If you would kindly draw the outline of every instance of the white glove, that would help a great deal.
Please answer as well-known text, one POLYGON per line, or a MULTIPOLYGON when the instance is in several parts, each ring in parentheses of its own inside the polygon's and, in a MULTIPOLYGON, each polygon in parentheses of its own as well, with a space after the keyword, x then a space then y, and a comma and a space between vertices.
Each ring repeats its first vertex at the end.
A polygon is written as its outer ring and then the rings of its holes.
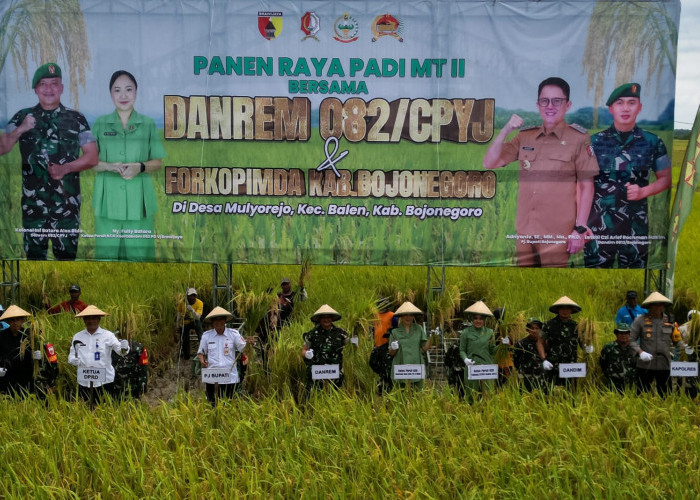
POLYGON ((359 340, 357 336, 353 336, 350 338, 350 342, 355 345, 357 346, 359 344, 359 340))
POLYGON ((644 351, 642 351, 639 355, 640 359, 643 361, 647 362, 652 360, 653 359, 653 355, 644 351))
POLYGON ((40 350, 36 350, 34 351, 33 352, 33 359, 36 360, 41 360, 41 352, 40 350))
POLYGON ((594 351, 594 346, 592 345, 585 345, 585 352, 588 354, 592 354, 594 351))
POLYGON ((120 345, 121 349, 125 351, 125 354, 128 354, 130 350, 129 344, 128 340, 124 339, 120 341, 120 345))
POLYGON ((464 360, 465 365, 470 366, 470 365, 474 365, 476 363, 473 360, 467 357, 465 357, 464 360))
POLYGON ((392 341, 390 345, 390 349, 393 350, 398 350, 400 346, 399 345, 398 341, 392 341))
POLYGON ((313 358, 314 354, 313 350, 312 349, 308 349, 305 353, 305 355, 304 355, 306 359, 310 360, 313 358))
POLYGON ((2 367, 0 367, 0 378, 5 376, 7 371, 6 368, 2 367))
POLYGON ((505 336, 504 338, 503 336, 501 340, 502 344, 510 344, 510 340, 508 336, 505 336))
POLYGON ((552 363, 547 360, 544 360, 542 364, 542 368, 546 371, 549 371, 553 369, 554 367, 552 363))
POLYGON ((688 355, 690 355, 694 353, 694 349, 692 347, 688 346, 686 346, 685 349, 685 353, 688 355))

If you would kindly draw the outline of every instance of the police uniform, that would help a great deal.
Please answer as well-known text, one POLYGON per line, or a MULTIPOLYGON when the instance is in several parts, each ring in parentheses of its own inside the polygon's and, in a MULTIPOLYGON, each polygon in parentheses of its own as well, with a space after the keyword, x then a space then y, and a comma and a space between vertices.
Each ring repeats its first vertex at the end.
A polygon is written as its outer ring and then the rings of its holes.
POLYGON ((525 388, 529 391, 539 388, 545 389, 546 387, 542 366, 542 360, 538 354, 537 345, 537 340, 528 336, 515 343, 513 354, 513 361, 519 376, 523 381, 525 388))
POLYGON ((546 133, 543 126, 524 128, 510 141, 504 144, 499 160, 505 164, 519 160, 518 204, 516 220, 516 230, 517 234, 516 251, 519 266, 567 267, 568 262, 567 239, 576 224, 577 206, 577 181, 592 179, 599 173, 597 162, 590 147, 590 139, 586 129, 574 124, 569 125, 562 121, 551 132, 546 133), (539 255, 539 264, 535 258, 534 251, 539 255), (534 243, 545 239, 550 243, 534 243))
POLYGON ((306 383, 307 393, 314 386, 319 386, 323 385, 324 380, 318 380, 314 381, 312 378, 312 366, 316 365, 335 364, 339 365, 339 379, 330 379, 328 382, 338 387, 342 386, 343 382, 343 349, 348 341, 348 335, 346 331, 333 325, 331 329, 325 331, 320 325, 303 334, 304 348, 313 350, 313 357, 311 360, 303 358, 307 366, 306 373, 306 383))
MULTIPOLYGON (((649 235, 648 204, 646 198, 632 201, 627 199, 627 183, 644 187, 649 186, 650 172, 658 172, 671 168, 671 162, 664 144, 659 137, 636 126, 630 133, 619 133, 613 126, 592 136, 592 144, 601 172, 595 179, 593 204, 587 223, 595 236, 619 236, 644 237, 649 235)), ((644 240, 637 242, 625 242, 602 240, 594 240, 587 243, 584 252, 585 266, 590 267, 612 268, 617 256, 618 268, 645 268, 650 244, 644 240)))
MULTIPOLYGON (((114 231, 133 230, 147 231, 144 238, 96 238, 95 259, 147 261, 155 261, 155 239, 151 238, 154 233, 154 216, 157 210, 157 201, 151 173, 142 172, 132 179, 126 180, 117 172, 101 171, 96 175, 93 199, 93 205, 95 213, 95 233, 111 235, 114 231)), ((133 163, 165 158, 165 152, 153 120, 132 110, 125 130, 116 111, 108 115, 99 117, 94 124, 93 130, 98 146, 100 161, 111 163, 133 163)))
POLYGON ((601 352, 599 362, 604 378, 605 385, 620 392, 624 392, 625 388, 633 387, 636 380, 637 352, 631 345, 622 346, 616 341, 605 344, 601 352))
POLYGON ((672 359, 672 351, 674 347, 673 332, 673 324, 666 322, 662 317, 653 319, 649 313, 636 318, 631 326, 630 343, 638 343, 639 349, 654 356, 650 361, 637 360, 637 376, 638 390, 648 392, 651 388, 651 383, 655 380, 659 394, 663 396, 670 390, 670 363, 672 359))
POLYGON ((18 140, 22 159, 22 219, 24 228, 37 230, 24 232, 24 250, 28 260, 46 260, 49 239, 52 243, 54 257, 58 260, 75 260, 79 235, 81 199, 79 173, 68 173, 59 180, 52 179, 48 171, 49 163, 64 164, 79 159, 82 146, 96 141, 83 114, 60 105, 54 110, 44 110, 38 103, 35 107, 23 109, 14 115, 7 126, 6 133, 10 133, 21 124, 28 114, 32 114, 36 121, 35 127, 22 134, 18 140))

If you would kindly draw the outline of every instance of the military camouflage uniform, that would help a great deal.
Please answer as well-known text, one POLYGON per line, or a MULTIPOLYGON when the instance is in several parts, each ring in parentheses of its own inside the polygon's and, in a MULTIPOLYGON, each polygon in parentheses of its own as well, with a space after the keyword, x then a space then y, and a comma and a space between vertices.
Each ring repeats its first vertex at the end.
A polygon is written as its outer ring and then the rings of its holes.
POLYGON ((316 326, 315 328, 303 334, 304 344, 307 349, 312 349, 314 354, 311 360, 304 358, 307 365, 306 376, 306 383, 307 393, 314 386, 322 386, 326 382, 334 384, 338 387, 342 386, 343 380, 343 370, 342 366, 343 356, 343 349, 348 341, 348 334, 342 329, 334 326, 329 330, 325 330, 320 326, 316 326), (323 365, 326 364, 339 364, 340 378, 331 380, 312 380, 312 372, 311 367, 314 365, 323 365))
POLYGON ((147 391, 148 371, 148 359, 145 347, 140 342, 130 341, 130 351, 122 357, 112 351, 112 364, 115 370, 115 377, 112 389, 114 398, 125 399, 129 397, 137 399, 147 391))
POLYGON ((53 346, 49 347, 48 343, 43 345, 44 352, 41 360, 39 363, 39 373, 34 382, 34 388, 36 393, 39 398, 45 398, 47 394, 53 391, 56 386, 56 382, 59 374, 58 362, 53 346))
POLYGON ((539 388, 545 389, 546 385, 542 365, 543 360, 540 357, 537 351, 537 340, 533 339, 528 336, 515 343, 513 354, 513 361, 519 376, 523 381, 526 389, 529 391, 539 388))
MULTIPOLYGON (((665 145, 659 137, 636 126, 625 138, 613 126, 592 136, 592 146, 595 152, 601 172, 596 178, 593 203, 587 224, 596 236, 649 236, 648 208, 647 199, 632 201, 627 200, 625 183, 629 183, 644 187, 649 185, 650 171, 659 172, 671 167, 671 163, 665 145)), ((619 268, 645 268, 649 247, 647 241, 625 243, 614 241, 593 240, 586 244, 584 255, 586 267, 613 267, 616 255, 619 268)))
POLYGON ((558 385, 563 385, 568 379, 559 379, 558 372, 560 363, 573 363, 577 361, 577 347, 580 343, 576 331, 577 323, 572 320, 564 322, 557 316, 544 323, 542 331, 542 337, 545 342, 545 348, 547 355, 547 360, 553 364, 554 368, 544 374, 548 382, 554 382, 558 385))
POLYGON ((19 111, 13 116, 7 127, 7 134, 18 127, 29 113, 36 119, 36 126, 20 136, 19 141, 22 164, 23 193, 22 200, 23 228, 36 230, 24 233, 24 247, 27 259, 46 260, 48 241, 52 242, 54 257, 58 260, 75 260, 79 234, 81 199, 79 173, 68 173, 60 180, 52 179, 48 171, 49 163, 63 164, 71 162, 79 158, 82 146, 95 141, 85 117, 80 113, 60 105, 56 109, 48 111, 39 105, 19 111))
POLYGON ((623 347, 617 342, 613 341, 605 345, 601 351, 600 360, 600 366, 603 373, 606 386, 623 393, 626 388, 634 387, 636 378, 637 351, 630 345, 623 347))

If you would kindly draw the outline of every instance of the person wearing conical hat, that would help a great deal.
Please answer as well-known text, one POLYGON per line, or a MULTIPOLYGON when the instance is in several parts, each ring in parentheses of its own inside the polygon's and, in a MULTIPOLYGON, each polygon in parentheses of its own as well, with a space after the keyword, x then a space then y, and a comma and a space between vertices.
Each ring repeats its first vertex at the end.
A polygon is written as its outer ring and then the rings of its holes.
POLYGON ((466 396, 469 401, 474 401, 478 394, 494 390, 494 380, 468 380, 469 371, 468 367, 472 365, 494 364, 493 356, 496 349, 495 339, 493 330, 485 326, 485 318, 494 318, 493 314, 483 301, 477 301, 464 311, 472 323, 460 332, 460 355, 466 367, 464 371, 464 393, 460 392, 461 397, 466 396))
POLYGON ((671 389, 670 368, 672 357, 671 353, 674 347, 683 348, 682 338, 674 339, 674 325, 666 320, 664 313, 665 306, 671 305, 671 301, 661 293, 654 291, 641 303, 649 312, 636 318, 630 327, 630 343, 639 356, 637 363, 637 392, 647 392, 651 390, 654 381, 658 392, 662 397, 671 389))
POLYGON ((613 119, 613 124, 607 129, 594 134, 590 139, 601 172, 594 180, 593 201, 587 223, 594 238, 587 242, 584 251, 584 260, 586 267, 614 268, 616 261, 618 268, 645 268, 650 245, 650 241, 646 238, 649 234, 648 198, 657 194, 662 198, 660 206, 668 206, 668 190, 671 186, 672 175, 671 160, 661 137, 638 127, 636 120, 642 109, 640 83, 630 82, 619 86, 612 91, 606 103, 613 119))
POLYGON ((576 363, 578 356, 578 346, 584 348, 589 355, 593 352, 593 346, 584 346, 578 336, 577 323, 572 319, 572 315, 581 311, 581 307, 567 296, 562 296, 550 306, 549 311, 557 315, 545 323, 542 330, 542 338, 544 342, 544 357, 543 366, 548 382, 558 385, 568 385, 571 379, 563 379, 559 377, 559 363, 576 363))
POLYGON ((342 316, 327 304, 324 304, 314 312, 310 319, 316 325, 311 330, 303 334, 304 344, 301 353, 306 365, 306 390, 307 394, 315 387, 322 387, 328 384, 338 387, 342 386, 344 378, 343 373, 343 350, 349 339, 346 331, 334 325, 334 321, 340 320, 342 316), (312 367, 319 365, 337 365, 337 369, 329 367, 328 370, 332 378, 314 380, 312 367))
POLYGON ((28 332, 22 326, 32 314, 15 305, 10 305, 0 317, 0 321, 7 321, 8 327, 0 331, 0 393, 9 394, 25 395, 31 392, 33 387, 33 360, 40 351, 33 352, 28 348, 30 339, 28 332))
POLYGON ((616 324, 614 331, 616 340, 606 344, 601 351, 599 362, 603 376, 605 385, 609 388, 617 391, 621 393, 627 389, 633 387, 636 382, 637 374, 637 362, 638 356, 636 351, 630 343, 630 326, 624 323, 616 324))
POLYGON ((389 354, 392 358, 392 366, 391 377, 394 385, 403 386, 410 386, 417 389, 422 389, 424 385, 424 380, 395 380, 393 367, 398 365, 413 364, 425 364, 424 353, 430 349, 430 342, 423 327, 415 321, 416 317, 422 315, 422 311, 413 304, 407 300, 394 313, 394 318, 398 318, 399 325, 391 330, 389 337, 389 354))
POLYGON ((230 370, 230 383, 218 383, 218 394, 216 384, 205 384, 206 396, 212 407, 216 404, 217 399, 223 397, 231 399, 238 390, 241 379, 238 369, 238 362, 247 343, 238 330, 226 327, 226 322, 233 319, 233 314, 218 305, 205 318, 211 322, 213 328, 204 332, 201 339, 197 355, 203 368, 217 368, 230 370))
POLYGON ((118 340, 114 333, 101 327, 99 321, 108 314, 93 305, 89 305, 74 317, 83 319, 85 328, 73 336, 68 358, 69 363, 80 368, 97 368, 104 369, 106 373, 105 381, 92 381, 92 390, 88 380, 78 379, 78 396, 85 401, 90 401, 92 393, 98 401, 108 394, 112 394, 112 389, 115 376, 115 372, 112 362, 112 353, 122 356, 122 349, 128 353, 129 345, 127 340, 118 340))
POLYGON ((539 353, 544 353, 542 346, 541 331, 543 324, 538 318, 529 318, 526 325, 527 336, 515 343, 514 347, 513 356, 514 365, 518 371, 518 375, 527 391, 531 391, 538 389, 547 392, 547 385, 545 381, 543 367, 543 356, 539 353))

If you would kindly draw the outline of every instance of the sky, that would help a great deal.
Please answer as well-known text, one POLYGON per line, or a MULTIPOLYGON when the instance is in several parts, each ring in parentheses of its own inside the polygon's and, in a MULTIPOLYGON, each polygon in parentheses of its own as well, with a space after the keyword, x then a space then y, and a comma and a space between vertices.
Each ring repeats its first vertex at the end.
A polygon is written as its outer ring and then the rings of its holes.
POLYGON ((681 7, 681 16, 678 47, 678 61, 676 75, 675 129, 691 129, 700 101, 700 28, 700 0, 682 0, 681 7))

